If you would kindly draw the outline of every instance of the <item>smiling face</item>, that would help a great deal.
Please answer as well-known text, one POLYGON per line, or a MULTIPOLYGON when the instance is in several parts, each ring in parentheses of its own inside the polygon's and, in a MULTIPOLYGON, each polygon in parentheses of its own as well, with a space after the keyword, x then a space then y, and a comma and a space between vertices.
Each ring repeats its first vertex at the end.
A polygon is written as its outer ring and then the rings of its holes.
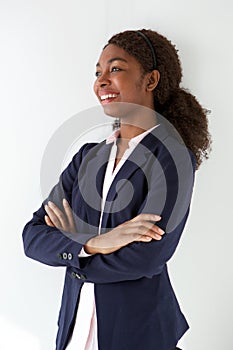
POLYGON ((94 84, 94 90, 97 97, 104 108, 106 114, 116 117, 121 117, 121 114, 117 105, 118 102, 125 103, 124 115, 126 111, 129 112, 128 108, 133 108, 133 105, 126 107, 127 104, 134 104, 147 107, 154 109, 153 102, 153 89, 148 88, 149 84, 148 83, 151 73, 143 74, 142 68, 139 62, 131 55, 121 48, 110 43, 102 52, 96 67, 96 80, 94 84))

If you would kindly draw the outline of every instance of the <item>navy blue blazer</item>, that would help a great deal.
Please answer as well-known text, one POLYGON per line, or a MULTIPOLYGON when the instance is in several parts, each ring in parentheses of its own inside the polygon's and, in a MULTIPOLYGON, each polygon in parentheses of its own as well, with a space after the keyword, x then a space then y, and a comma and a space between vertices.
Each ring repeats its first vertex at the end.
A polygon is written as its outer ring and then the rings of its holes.
POLYGON ((32 220, 27 223, 23 232, 25 255, 47 265, 67 267, 61 306, 58 322, 58 331, 56 343, 56 350, 64 350, 69 342, 73 330, 82 284, 90 282, 94 283, 98 328, 98 341, 100 350, 168 350, 174 348, 181 337, 188 328, 187 321, 182 313, 170 282, 166 264, 175 251, 185 225, 189 211, 193 185, 195 168, 194 156, 161 124, 151 132, 138 144, 116 176, 108 192, 102 220, 102 233, 107 231, 143 212, 161 215, 162 220, 157 224, 166 231, 161 241, 141 242, 134 242, 111 254, 98 254, 80 259, 78 255, 87 240, 98 232, 102 186, 107 163, 112 144, 106 144, 106 142, 84 144, 61 175, 58 183, 52 190, 48 198, 62 208, 61 201, 64 196, 69 201, 75 215, 77 234, 71 234, 46 225, 44 219, 44 203, 33 215, 32 220))

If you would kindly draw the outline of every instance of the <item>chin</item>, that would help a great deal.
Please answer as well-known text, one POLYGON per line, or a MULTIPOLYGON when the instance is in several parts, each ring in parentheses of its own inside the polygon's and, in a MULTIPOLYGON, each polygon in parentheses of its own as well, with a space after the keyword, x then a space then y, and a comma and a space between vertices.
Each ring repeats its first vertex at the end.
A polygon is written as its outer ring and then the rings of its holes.
POLYGON ((102 105, 104 112, 106 115, 114 118, 120 118, 122 114, 121 106, 120 105, 122 104, 115 102, 111 102, 102 105))
POLYGON ((128 118, 126 117, 130 115, 132 116, 135 112, 135 115, 138 111, 138 110, 142 108, 142 106, 132 103, 120 102, 112 102, 102 105, 105 114, 114 118, 128 118))

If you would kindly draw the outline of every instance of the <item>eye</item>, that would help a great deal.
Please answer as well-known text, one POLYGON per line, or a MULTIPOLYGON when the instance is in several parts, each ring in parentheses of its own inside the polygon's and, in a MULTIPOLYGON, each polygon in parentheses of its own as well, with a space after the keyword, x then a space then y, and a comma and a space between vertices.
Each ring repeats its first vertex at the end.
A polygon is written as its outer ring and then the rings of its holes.
POLYGON ((115 72, 123 70, 119 68, 115 66, 111 68, 111 72, 115 72))
POLYGON ((101 73, 100 71, 96 71, 95 74, 96 77, 98 77, 102 74, 101 73))

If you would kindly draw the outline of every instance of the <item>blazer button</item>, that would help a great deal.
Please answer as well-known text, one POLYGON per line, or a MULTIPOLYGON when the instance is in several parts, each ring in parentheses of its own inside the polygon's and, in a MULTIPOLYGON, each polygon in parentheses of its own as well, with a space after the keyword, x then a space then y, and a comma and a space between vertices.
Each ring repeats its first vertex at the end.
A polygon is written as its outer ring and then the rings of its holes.
POLYGON ((79 274, 79 279, 84 280, 86 280, 86 276, 82 274, 79 274))
POLYGON ((76 277, 77 279, 81 279, 81 275, 78 273, 76 273, 76 277))
POLYGON ((72 260, 73 258, 73 257, 72 253, 69 253, 68 256, 68 260, 72 260))
POLYGON ((86 276, 83 275, 83 274, 72 272, 71 275, 73 278, 76 278, 80 280, 86 280, 86 276))
POLYGON ((76 278, 76 273, 74 272, 71 273, 72 278, 76 278))
POLYGON ((67 256, 68 258, 67 253, 64 252, 62 255, 63 259, 66 260, 67 260, 67 256))

